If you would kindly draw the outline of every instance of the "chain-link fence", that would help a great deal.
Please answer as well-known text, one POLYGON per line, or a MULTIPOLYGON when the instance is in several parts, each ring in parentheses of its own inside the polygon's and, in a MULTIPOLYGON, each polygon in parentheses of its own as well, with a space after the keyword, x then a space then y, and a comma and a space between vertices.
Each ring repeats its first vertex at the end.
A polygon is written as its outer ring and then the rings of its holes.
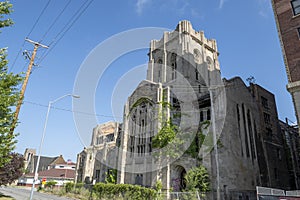
POLYGON ((157 200, 206 200, 210 199, 208 198, 206 193, 200 193, 196 191, 194 192, 168 192, 170 193, 165 192, 159 193, 157 200))

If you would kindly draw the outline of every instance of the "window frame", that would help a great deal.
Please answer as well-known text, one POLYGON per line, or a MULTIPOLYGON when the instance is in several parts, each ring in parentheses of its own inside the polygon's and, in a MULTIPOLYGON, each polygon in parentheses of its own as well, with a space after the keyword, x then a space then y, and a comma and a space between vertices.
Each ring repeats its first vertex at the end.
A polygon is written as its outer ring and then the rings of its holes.
POLYGON ((300 15, 300 0, 291 0, 291 5, 293 12, 294 16, 300 15), (293 3, 295 2, 299 2, 299 5, 295 7, 293 3), (297 13, 296 14, 296 9, 299 9, 297 13))

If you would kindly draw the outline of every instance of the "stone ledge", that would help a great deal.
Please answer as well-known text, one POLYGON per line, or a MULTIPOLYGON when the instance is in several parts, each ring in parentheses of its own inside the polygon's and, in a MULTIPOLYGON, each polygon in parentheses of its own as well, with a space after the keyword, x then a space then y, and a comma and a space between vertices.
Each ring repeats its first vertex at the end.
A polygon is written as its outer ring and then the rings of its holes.
POLYGON ((292 93, 293 92, 300 91, 300 81, 298 81, 294 82, 288 83, 286 87, 289 92, 292 93))

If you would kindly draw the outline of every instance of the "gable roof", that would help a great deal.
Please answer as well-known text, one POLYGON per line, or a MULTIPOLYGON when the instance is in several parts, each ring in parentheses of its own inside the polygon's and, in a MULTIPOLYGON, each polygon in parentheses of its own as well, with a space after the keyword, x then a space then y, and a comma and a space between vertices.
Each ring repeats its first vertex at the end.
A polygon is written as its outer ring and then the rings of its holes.
MULTIPOLYGON (((47 170, 49 165, 57 159, 59 157, 51 157, 41 156, 40 159, 39 168, 38 166, 38 171, 40 171, 47 170)), ((34 159, 34 170, 37 164, 38 155, 37 157, 35 154, 34 159)))
POLYGON ((62 156, 61 154, 60 156, 55 158, 49 165, 51 165, 52 167, 52 165, 67 164, 67 163, 62 156))
MULTIPOLYGON (((75 177, 75 170, 69 169, 58 169, 52 168, 52 169, 41 171, 38 174, 39 178, 48 178, 65 179, 74 179, 75 177)), ((34 177, 34 173, 30 173, 23 175, 26 177, 34 177)))

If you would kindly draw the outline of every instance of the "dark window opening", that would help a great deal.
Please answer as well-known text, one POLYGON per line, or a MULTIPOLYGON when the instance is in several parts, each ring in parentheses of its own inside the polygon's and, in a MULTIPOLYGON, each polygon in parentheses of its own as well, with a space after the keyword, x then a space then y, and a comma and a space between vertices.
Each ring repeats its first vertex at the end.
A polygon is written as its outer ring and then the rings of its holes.
POLYGON ((209 108, 207 111, 207 120, 211 120, 211 113, 209 108))
POLYGON ((296 15, 300 14, 300 0, 292 0, 291 2, 294 15, 296 15))
POLYGON ((266 124, 270 124, 271 120, 270 122, 270 115, 268 113, 264 113, 264 121, 266 124))
POLYGON ((268 101, 268 99, 264 98, 266 97, 261 96, 261 102, 263 107, 267 109, 269 108, 268 101))
POLYGON ((100 182, 100 170, 96 170, 95 174, 96 182, 100 182))
MULTIPOLYGON (((237 113, 238 127, 238 134, 241 141, 242 141, 241 137, 241 133, 240 126, 241 128, 240 121, 240 114, 239 105, 238 104, 236 105, 237 113)), ((244 156, 243 150, 243 146, 241 142, 241 155, 244 156)))
POLYGON ((243 103, 242 105, 242 113, 243 117, 244 131, 245 137, 246 153, 247 157, 250 157, 250 153, 248 143, 248 137, 246 125, 246 120, 245 111, 245 107, 243 103))
POLYGON ((97 137, 97 139, 96 144, 99 145, 97 144, 102 144, 103 142, 103 136, 101 136, 97 137))
POLYGON ((278 172, 277 168, 274 168, 274 177, 277 181, 278 179, 278 172))
POLYGON ((135 178, 135 184, 139 185, 143 185, 143 174, 137 174, 135 178))
POLYGON ((270 128, 266 128, 266 133, 267 137, 272 137, 272 129, 270 128))
POLYGON ((106 142, 110 142, 114 141, 114 134, 113 133, 111 134, 106 135, 106 142))
POLYGON ((200 111, 200 122, 204 121, 203 111, 200 111))

